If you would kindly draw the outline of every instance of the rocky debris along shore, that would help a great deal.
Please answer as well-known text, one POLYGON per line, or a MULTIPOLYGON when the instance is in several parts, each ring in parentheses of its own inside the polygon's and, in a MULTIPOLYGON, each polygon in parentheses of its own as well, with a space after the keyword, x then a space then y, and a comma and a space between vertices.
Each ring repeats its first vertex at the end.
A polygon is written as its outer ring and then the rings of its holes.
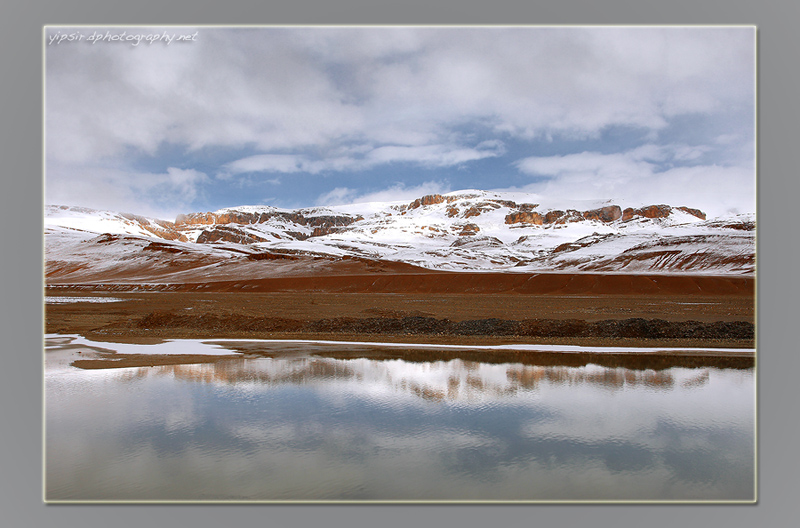
POLYGON ((216 333, 232 331, 249 332, 266 332, 327 333, 392 335, 403 334, 439 336, 505 336, 594 338, 677 339, 719 339, 752 340, 755 336, 755 324, 745 321, 726 321, 706 322, 635 318, 606 320, 591 322, 576 319, 560 320, 547 319, 509 320, 495 318, 460 321, 421 316, 401 317, 371 317, 363 318, 341 317, 307 321, 275 317, 245 316, 238 314, 189 314, 155 311, 129 324, 138 330, 154 330, 170 328, 187 328, 216 333))

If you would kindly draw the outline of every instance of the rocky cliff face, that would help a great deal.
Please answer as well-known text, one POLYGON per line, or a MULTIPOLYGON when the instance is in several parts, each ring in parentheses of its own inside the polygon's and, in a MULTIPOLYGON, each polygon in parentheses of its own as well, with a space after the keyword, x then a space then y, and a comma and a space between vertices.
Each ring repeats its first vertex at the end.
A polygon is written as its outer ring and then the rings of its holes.
POLYGON ((505 224, 523 224, 542 225, 544 222, 544 218, 540 213, 520 211, 506 215, 505 220, 505 224))
POLYGON ((427 195, 415 200, 410 204, 408 205, 408 209, 414 209, 418 208, 422 206, 428 206, 445 202, 446 200, 442 195, 438 194, 432 195, 427 195))
MULTIPOLYGON (((570 209, 566 211, 558 210, 552 210, 543 214, 529 210, 520 210, 506 215, 505 224, 520 224, 537 225, 562 224, 587 220, 609 223, 619 220, 627 221, 637 217, 652 219, 670 217, 673 211, 672 207, 663 204, 646 206, 641 208, 627 208, 623 211, 617 204, 587 211, 581 211, 570 209)), ((675 209, 688 213, 705 221, 707 215, 700 210, 682 206, 675 209)))
POLYGON ((573 209, 565 211, 559 210, 553 210, 549 211, 543 215, 537 212, 521 210, 507 215, 505 219, 506 224, 530 224, 535 225, 562 224, 570 222, 578 222, 584 220, 590 220, 608 223, 620 219, 623 215, 620 207, 615 205, 605 207, 581 212, 573 209))
POLYGON ((678 209, 682 211, 683 211, 703 220, 706 220, 706 214, 703 212, 697 209, 689 208, 685 206, 678 207, 678 209))
POLYGON ((668 217, 671 211, 671 207, 661 204, 663 205, 652 205, 637 209, 631 208, 626 208, 623 212, 622 217, 623 221, 629 220, 636 216, 647 218, 664 218, 668 217))
POLYGON ((613 205, 593 210, 583 212, 583 217, 588 220, 596 220, 607 223, 612 222, 621 218, 622 214, 621 208, 617 205, 613 205))
POLYGON ((304 226, 319 227, 347 226, 362 218, 344 215, 331 215, 307 216, 301 213, 276 211, 272 212, 249 213, 245 212, 203 213, 194 213, 178 216, 174 224, 177 229, 195 226, 226 224, 234 224, 243 225, 265 223, 274 218, 281 219, 288 223, 292 223, 304 226))
POLYGON ((243 232, 239 230, 222 225, 219 225, 202 231, 196 240, 197 243, 205 244, 206 243, 229 242, 239 244, 250 244, 269 241, 268 239, 252 234, 243 232))
POLYGON ((171 240, 187 241, 187 237, 177 229, 174 223, 161 220, 151 220, 141 216, 127 213, 120 213, 120 216, 128 220, 133 223, 138 224, 143 229, 151 233, 160 238, 171 240))
MULTIPOLYGON (((673 208, 664 204, 652 205, 640 208, 626 208, 622 214, 622 220, 627 221, 636 217, 651 218, 649 219, 660 218, 667 218, 673 213, 673 208)), ((676 209, 685 212, 703 220, 706 220, 706 214, 700 210, 691 208, 685 206, 681 206, 676 209)))
POLYGON ((285 238, 299 240, 326 235, 336 232, 338 228, 345 227, 363 219, 359 216, 341 215, 309 215, 301 212, 276 211, 249 212, 237 211, 195 213, 178 216, 174 224, 176 230, 187 230, 211 226, 207 229, 203 229, 195 241, 199 243, 231 242, 241 244, 250 244, 269 241, 270 238, 279 239, 285 238), (269 238, 250 232, 242 232, 240 228, 270 223, 282 225, 281 234, 273 233, 269 238))

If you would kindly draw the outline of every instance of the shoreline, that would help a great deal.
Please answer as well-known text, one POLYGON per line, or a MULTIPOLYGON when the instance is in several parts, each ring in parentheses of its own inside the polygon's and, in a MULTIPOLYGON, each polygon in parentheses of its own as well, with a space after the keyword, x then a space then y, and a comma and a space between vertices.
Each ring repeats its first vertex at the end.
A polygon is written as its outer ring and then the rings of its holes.
MULTIPOLYGON (((156 340, 106 341, 93 339, 77 334, 45 334, 45 340, 82 339, 90 343, 71 343, 64 345, 57 345, 58 348, 83 346, 101 351, 110 350, 94 345, 104 343, 128 346, 160 346, 181 342, 208 345, 218 345, 218 351, 228 345, 233 345, 229 348, 244 352, 248 350, 248 345, 310 345, 362 347, 413 348, 455 350, 473 350, 559 353, 584 353, 589 352, 621 354, 672 354, 710 356, 740 355, 745 356, 755 354, 756 348, 740 348, 640 346, 590 346, 559 344, 529 343, 516 343, 488 345, 464 344, 449 344, 425 342, 361 341, 309 339, 234 338, 168 338, 156 340)), ((199 355, 228 355, 232 352, 208 352, 199 355)), ((129 353, 129 355, 149 355, 149 351, 137 354, 129 353)), ((179 353, 162 352, 161 355, 170 355, 179 353)))
POLYGON ((658 370, 675 367, 697 368, 704 367, 746 369, 755 367, 756 349, 730 348, 601 347, 590 346, 527 344, 483 345, 469 345, 293 339, 190 339, 164 340, 158 343, 125 343, 97 341, 78 335, 45 334, 46 353, 61 351, 70 354, 69 366, 85 369, 104 369, 216 363, 245 359, 270 358, 276 359, 325 358, 344 360, 355 359, 389 360, 396 359, 413 362, 423 362, 460 360, 487 363, 519 363, 546 366, 582 366, 593 364, 612 368, 647 369, 658 370), (187 345, 193 348, 193 353, 184 353, 187 345), (197 352, 197 347, 209 347, 201 352, 197 352), (111 347, 100 346, 107 343, 113 343, 111 347))
POLYGON ((99 343, 122 343, 146 345, 178 340, 193 340, 206 342, 219 341, 250 341, 296 343, 326 343, 346 345, 356 343, 401 347, 406 346, 414 348, 422 346, 437 348, 472 349, 476 350, 511 349, 516 346, 520 350, 537 346, 546 348, 558 347, 614 349, 667 350, 708 350, 723 355, 727 351, 754 351, 756 343, 754 339, 666 339, 551 337, 474 335, 470 336, 441 336, 421 334, 400 335, 396 334, 321 333, 285 332, 220 332, 212 334, 181 328, 175 328, 157 332, 150 331, 139 333, 132 332, 116 333, 93 331, 78 333, 83 337, 99 343))

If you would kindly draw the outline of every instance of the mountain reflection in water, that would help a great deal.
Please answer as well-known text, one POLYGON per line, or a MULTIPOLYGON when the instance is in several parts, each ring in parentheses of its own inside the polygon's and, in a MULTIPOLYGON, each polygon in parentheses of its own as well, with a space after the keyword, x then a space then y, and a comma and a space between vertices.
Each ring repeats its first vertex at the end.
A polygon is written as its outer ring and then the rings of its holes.
POLYGON ((749 501, 755 497, 754 369, 689 368, 649 369, 610 368, 591 364, 577 367, 515 363, 487 363, 463 359, 417 362, 400 359, 335 358, 301 354, 293 357, 226 358, 215 363, 89 370, 63 366, 46 373, 46 496, 49 501, 219 501, 316 501, 329 500, 384 501, 581 501, 588 500, 749 501))
MULTIPOLYGON (((501 397, 535 389, 543 383, 554 385, 594 385, 605 389, 618 390, 626 387, 671 388, 676 384, 675 375, 670 371, 615 369, 591 366, 581 368, 567 367, 547 367, 516 364, 490 364, 459 360, 430 363, 411 363, 400 360, 380 361, 366 359, 342 360, 322 358, 272 359, 270 358, 232 360, 210 364, 171 365, 143 368, 123 374, 120 378, 165 375, 181 380, 238 386, 246 385, 272 387, 280 385, 306 385, 337 381, 363 383, 382 386, 386 391, 413 394, 428 400, 456 401, 480 397, 501 397)), ((709 369, 701 369, 689 376, 681 378, 680 383, 683 387, 701 386, 709 381, 709 369)))

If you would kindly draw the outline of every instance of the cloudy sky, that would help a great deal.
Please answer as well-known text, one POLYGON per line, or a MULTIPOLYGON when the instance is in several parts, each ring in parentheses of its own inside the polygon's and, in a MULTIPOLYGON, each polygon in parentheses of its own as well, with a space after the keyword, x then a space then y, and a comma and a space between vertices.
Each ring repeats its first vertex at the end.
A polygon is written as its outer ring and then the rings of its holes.
POLYGON ((426 194, 467 189, 527 191, 554 198, 612 199, 621 205, 659 203, 699 207, 711 215, 755 211, 755 29, 750 27, 232 27, 49 27, 45 29, 45 201, 170 218, 181 212, 208 211, 230 206, 267 204, 286 208, 380 200, 409 200, 426 194))

